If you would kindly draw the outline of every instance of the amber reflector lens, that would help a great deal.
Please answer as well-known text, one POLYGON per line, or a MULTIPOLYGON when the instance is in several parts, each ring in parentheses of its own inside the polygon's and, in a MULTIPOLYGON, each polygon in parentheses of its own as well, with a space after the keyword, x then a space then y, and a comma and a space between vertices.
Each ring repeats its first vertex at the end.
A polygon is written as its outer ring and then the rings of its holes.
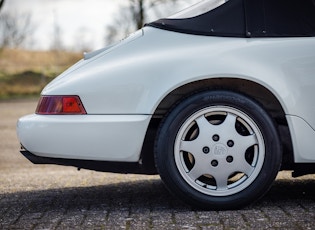
POLYGON ((80 99, 78 96, 42 96, 39 101, 38 105, 36 109, 36 114, 54 115, 65 114, 86 114, 86 112, 80 99))

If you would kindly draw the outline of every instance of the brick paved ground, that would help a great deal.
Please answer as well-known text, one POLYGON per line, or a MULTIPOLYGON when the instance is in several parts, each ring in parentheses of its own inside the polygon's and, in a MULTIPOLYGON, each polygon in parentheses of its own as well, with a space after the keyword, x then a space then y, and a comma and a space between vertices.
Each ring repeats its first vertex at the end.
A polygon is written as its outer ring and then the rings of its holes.
POLYGON ((0 229, 315 229, 315 176, 305 176, 298 179, 291 179, 289 172, 281 173, 269 193, 257 203, 242 210, 234 211, 202 211, 194 210, 183 204, 167 192, 158 176, 120 175, 121 174, 102 173, 85 170, 78 171, 73 167, 50 166, 40 166, 31 164, 18 153, 19 145, 16 138, 15 129, 16 119, 21 115, 33 112, 36 105, 35 101, 18 101, 13 102, 0 102, 0 229))

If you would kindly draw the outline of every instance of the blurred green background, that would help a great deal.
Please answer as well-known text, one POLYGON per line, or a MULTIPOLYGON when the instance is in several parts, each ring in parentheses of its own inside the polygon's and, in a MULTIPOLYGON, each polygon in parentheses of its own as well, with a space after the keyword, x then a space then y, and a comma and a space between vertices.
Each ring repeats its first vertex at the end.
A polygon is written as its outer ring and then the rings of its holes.
POLYGON ((0 52, 0 100, 6 99, 26 97, 37 97, 45 85, 71 65, 78 61, 82 57, 81 53, 62 51, 34 51, 19 49, 2 49, 0 52))

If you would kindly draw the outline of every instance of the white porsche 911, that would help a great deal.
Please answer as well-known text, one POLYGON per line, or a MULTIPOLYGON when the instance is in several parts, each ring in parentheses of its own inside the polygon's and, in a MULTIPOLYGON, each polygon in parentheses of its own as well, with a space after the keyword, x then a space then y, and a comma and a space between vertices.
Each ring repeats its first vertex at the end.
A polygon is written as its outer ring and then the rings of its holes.
POLYGON ((233 209, 243 207, 263 196, 272 184, 279 170, 293 170, 293 177, 315 172, 315 153, 313 149, 315 138, 315 0, 205 0, 171 17, 152 22, 119 43, 85 55, 83 59, 63 73, 44 88, 35 113, 18 119, 17 131, 24 156, 36 164, 56 164, 107 172, 150 174, 159 174, 169 190, 176 196, 193 206, 206 209, 233 209))

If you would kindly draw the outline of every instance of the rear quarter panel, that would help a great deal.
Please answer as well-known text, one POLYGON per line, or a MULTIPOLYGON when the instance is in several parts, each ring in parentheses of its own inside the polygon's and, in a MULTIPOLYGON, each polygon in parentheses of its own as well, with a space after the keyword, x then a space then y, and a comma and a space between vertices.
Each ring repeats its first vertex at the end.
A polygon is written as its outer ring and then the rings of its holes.
MULTIPOLYGON (((314 128, 315 124, 314 88, 315 56, 315 38, 259 38, 252 39, 197 36, 184 34, 161 30, 145 26, 143 36, 106 54, 100 54, 90 60, 88 64, 84 64, 65 76, 52 82, 42 93, 47 95, 70 94, 79 95, 86 109, 89 114, 152 114, 165 96, 178 87, 191 82, 212 78, 238 78, 257 82, 271 91, 279 101, 287 116, 297 117, 303 121, 308 134, 306 142, 311 143, 315 140, 314 128)), ((307 149, 299 148, 294 150, 298 156, 299 161, 315 160, 315 154, 311 153, 302 156, 307 149)), ((294 123, 290 122, 290 130, 298 129, 294 123)), ((298 143, 300 137, 293 134, 294 143, 298 143)))

